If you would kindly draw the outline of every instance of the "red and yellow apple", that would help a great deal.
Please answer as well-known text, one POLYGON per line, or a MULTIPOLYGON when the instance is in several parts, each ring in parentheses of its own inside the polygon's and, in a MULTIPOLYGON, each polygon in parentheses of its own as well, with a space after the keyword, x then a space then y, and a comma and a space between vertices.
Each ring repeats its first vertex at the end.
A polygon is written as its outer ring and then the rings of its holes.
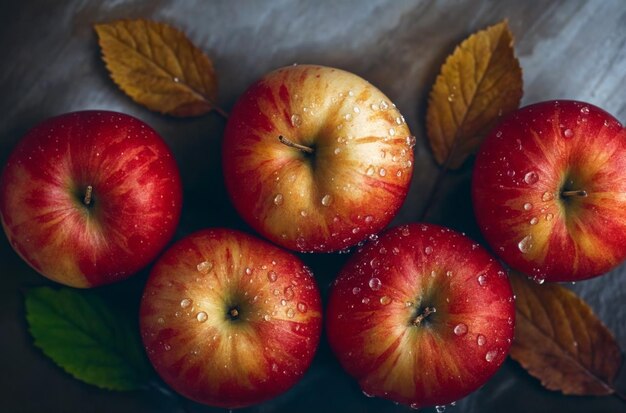
POLYGON ((401 114, 382 92, 360 77, 342 70, 321 66, 299 65, 282 68, 270 73, 250 87, 239 100, 230 115, 223 144, 223 168, 227 190, 236 209, 245 221, 264 237, 291 250, 327 252, 344 249, 383 229, 396 214, 407 194, 412 172, 414 140, 401 114))
POLYGON ((344 267, 331 290, 327 311, 326 325, 329 342, 344 369, 356 378, 364 393, 417 407, 448 404, 465 396, 486 382, 496 371, 507 356, 513 336, 515 313, 513 295, 508 279, 501 265, 482 248, 463 235, 439 226, 411 224, 390 230, 355 254, 344 267))
POLYGON ((167 250, 154 266, 144 292, 140 312, 141 333, 148 356, 158 373, 168 385, 184 396, 209 405, 234 408, 258 403, 284 392, 300 379, 311 362, 319 341, 321 325, 321 306, 319 292, 310 270, 295 256, 262 240, 234 230, 212 229, 198 232, 183 239, 167 250))
POLYGON ((46 120, 30 130, 13 151, 0 178, 0 216, 4 230, 12 247, 31 267, 52 280, 74 287, 90 287, 114 282, 132 275, 153 260, 174 234, 180 216, 182 191, 178 169, 171 152, 156 132, 142 121, 124 114, 105 111, 85 111, 66 114, 46 120))
POLYGON ((477 157, 473 174, 472 191, 476 218, 484 236, 495 252, 510 266, 540 281, 576 281, 602 275, 626 259, 626 131, 616 119, 604 111, 588 103, 572 101, 548 101, 525 107, 512 114, 490 133, 482 145, 477 157))

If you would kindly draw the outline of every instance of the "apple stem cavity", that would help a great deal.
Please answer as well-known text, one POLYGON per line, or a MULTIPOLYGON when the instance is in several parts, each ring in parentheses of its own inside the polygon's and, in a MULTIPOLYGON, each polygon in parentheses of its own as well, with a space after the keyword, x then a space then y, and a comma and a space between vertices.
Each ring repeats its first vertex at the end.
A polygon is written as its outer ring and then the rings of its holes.
POLYGON ((90 206, 92 201, 92 195, 93 187, 90 185, 89 184, 86 188, 85 193, 83 200, 83 202, 86 206, 90 206))
POLYGON ((295 148, 308 154, 312 154, 314 153, 314 149, 310 147, 304 145, 298 144, 281 135, 278 138, 280 142, 286 145, 287 146, 295 148))
POLYGON ((434 307, 425 307, 421 313, 417 315, 415 319, 413 321, 413 325, 417 326, 421 325, 422 321, 423 321, 431 314, 436 312, 436 308, 434 307))
POLYGON ((235 307, 234 307, 230 309, 228 314, 231 320, 237 320, 239 317, 239 312, 237 308, 235 307))
POLYGON ((588 195, 586 191, 584 190, 569 190, 561 192, 561 196, 564 197, 575 197, 573 196, 581 197, 585 197, 588 195))

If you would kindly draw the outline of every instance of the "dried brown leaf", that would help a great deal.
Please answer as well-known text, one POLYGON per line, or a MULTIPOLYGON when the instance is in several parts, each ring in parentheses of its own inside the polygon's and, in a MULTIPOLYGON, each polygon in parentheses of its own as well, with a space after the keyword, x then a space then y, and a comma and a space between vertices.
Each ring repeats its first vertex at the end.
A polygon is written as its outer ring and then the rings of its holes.
POLYGON ((166 24, 140 19, 138 20, 121 20, 95 25, 103 58, 114 82, 134 100, 152 110, 171 115, 184 117, 201 115, 214 109, 217 92, 217 81, 211 60, 186 37, 181 31, 166 24))
POLYGON ((510 353, 511 357, 517 361, 533 376, 539 379, 547 389, 560 391, 567 395, 609 395, 615 393, 613 385, 622 361, 621 351, 613 335, 594 314, 591 308, 573 292, 556 284, 540 285, 519 274, 511 274, 510 278, 516 297, 516 316, 515 337, 510 353))
POLYGON ((430 93, 426 120, 428 138, 437 162, 445 168, 455 169, 461 166, 467 157, 477 149, 486 134, 501 117, 518 108, 522 95, 522 73, 518 59, 514 56, 513 39, 506 20, 482 31, 477 32, 462 42, 448 58, 442 68, 430 93))

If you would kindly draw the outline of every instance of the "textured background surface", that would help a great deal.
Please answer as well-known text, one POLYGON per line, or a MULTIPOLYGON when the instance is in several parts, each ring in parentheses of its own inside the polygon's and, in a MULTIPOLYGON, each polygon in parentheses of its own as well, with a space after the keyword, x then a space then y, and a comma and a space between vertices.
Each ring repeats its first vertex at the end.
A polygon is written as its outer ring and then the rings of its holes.
MULTIPOLYGON (((516 39, 516 49, 524 71, 525 92, 523 104, 555 98, 581 99, 600 106, 624 122, 626 118, 626 3, 622 0, 530 2, 510 1, 401 1, 385 0, 321 2, 321 7, 306 1, 156 1, 13 1, 0 1, 0 91, 0 162, 3 166, 13 145, 32 125, 46 117, 79 109, 110 109, 129 113, 153 125, 174 149, 185 185, 185 206, 177 238, 203 227, 220 225, 245 228, 228 203, 221 178, 220 143, 225 121, 215 114, 183 121, 154 114, 133 103, 110 80, 100 59, 92 23, 119 18, 147 17, 169 22, 183 29, 193 41, 213 58, 220 81, 220 103, 227 111, 250 83, 271 69, 296 62, 332 65, 357 73, 382 89, 400 108, 417 138, 415 172, 410 194, 395 223, 415 221, 437 172, 423 134, 427 94, 443 61, 457 43, 475 31, 507 17, 516 39)), ((139 392, 124 394, 108 392, 79 383, 55 366, 33 347, 24 322, 21 288, 48 283, 22 263, 2 236, 0 240, 0 398, 3 411, 126 412, 178 411, 178 406, 162 396, 139 392)), ((498 374, 479 391, 464 399, 448 411, 469 412, 625 412, 626 405, 615 398, 566 397, 545 390, 513 361, 508 360, 498 374)), ((294 389, 274 401, 246 410, 252 412, 297 411, 401 412, 410 410, 386 401, 366 398, 340 369, 324 340, 311 369, 294 389)), ((626 348, 626 264, 606 276, 571 286, 585 298, 626 348)), ((429 219, 459 229, 480 240, 469 201, 470 164, 450 175, 429 219)), ((101 290, 127 308, 132 318, 146 272, 129 281, 101 290)), ((303 257, 313 267, 324 295, 346 256, 329 255, 303 257)), ((622 372, 618 388, 626 390, 626 373, 622 372)), ((212 411, 190 402, 190 411, 212 411)))

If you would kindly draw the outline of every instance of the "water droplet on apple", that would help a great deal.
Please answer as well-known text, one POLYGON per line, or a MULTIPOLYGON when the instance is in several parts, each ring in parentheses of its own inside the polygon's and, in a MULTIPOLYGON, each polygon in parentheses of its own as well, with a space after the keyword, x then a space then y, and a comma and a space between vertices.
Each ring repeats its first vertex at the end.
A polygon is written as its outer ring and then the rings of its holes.
POLYGON ((532 241, 532 236, 530 235, 526 235, 518 244, 518 249, 524 254, 530 251, 530 250, 533 246, 532 241))
POLYGON ((274 295, 277 296, 281 293, 280 292, 278 289, 274 289, 273 292, 274 295))
POLYGON ((276 272, 275 272, 271 270, 267 274, 268 280, 271 282, 275 282, 277 280, 277 276, 276 272))
POLYGON ((274 372, 278 372, 279 368, 278 370, 278 365, 276 363, 272 363, 272 371, 274 372))
POLYGON ((391 302, 391 298, 387 296, 382 296, 379 301, 380 301, 381 305, 387 305, 391 302))
POLYGON ((507 172, 507 176, 512 177, 516 176, 515 175, 515 171, 513 170, 508 170, 507 172))
POLYGON ((380 176, 383 177, 386 175, 386 170, 384 168, 380 168, 379 173, 380 176))
POLYGON ((331 204, 332 200, 332 199, 330 195, 326 194, 327 195, 324 195, 321 201, 322 205, 324 206, 328 206, 331 204))
POLYGON ((486 276, 483 274, 482 274, 477 277, 477 280, 480 286, 484 286, 486 283, 486 276))
POLYGON ((375 257, 370 260, 370 265, 372 269, 376 269, 380 266, 380 262, 378 258, 375 257))
POLYGON ((374 167, 373 166, 369 166, 366 171, 366 175, 369 176, 373 176, 375 171, 374 167))
POLYGON ((530 203, 525 203, 523 206, 524 210, 528 211, 532 209, 532 204, 530 203))
POLYGON ((533 225, 534 225, 538 223, 538 219, 537 217, 533 217, 532 219, 531 217, 530 224, 533 225))
POLYGON ((382 99, 379 105, 380 109, 383 110, 387 110, 389 106, 387 102, 383 100, 382 99))
POLYGON ((410 230, 408 226, 403 226, 401 230, 401 234, 404 236, 409 236, 410 234, 410 230))
POLYGON ((414 410, 418 410, 420 407, 420 405, 416 403, 411 403, 409 406, 410 408, 414 410))
POLYGON ((293 114, 291 117, 291 122, 292 126, 296 127, 300 127, 302 123, 302 118, 297 114, 293 114))
POLYGON ((389 128, 388 133, 390 136, 394 136, 395 134, 395 129, 393 128, 389 128))
POLYGON ((349 113, 348 113, 344 115, 344 119, 347 121, 350 121, 352 119, 352 115, 349 113))
POLYGON ((280 303, 282 306, 286 306, 287 301, 285 299, 281 299, 280 303))
POLYGON ((162 325, 166 322, 165 321, 163 317, 159 317, 157 320, 157 323, 161 325, 162 325))
POLYGON ((293 318, 295 314, 295 313, 293 309, 294 308, 289 308, 286 310, 286 314, 288 318, 293 318))
POLYGON ((370 301, 371 300, 367 297, 365 297, 360 301, 364 304, 368 304, 370 301))
POLYGON ((453 274, 453 272, 449 270, 447 272, 446 270, 446 275, 447 277, 451 277, 453 274))
POLYGON ((208 317, 206 312, 202 311, 197 313, 196 318, 198 322, 202 323, 206 321, 208 317))
POLYGON ((586 106, 585 106, 581 108, 580 111, 583 115, 588 115, 590 111, 588 107, 586 106))
POLYGON ((480 334, 477 337, 477 344, 480 346, 482 346, 486 344, 486 337, 484 335, 480 334))
POLYGON ((337 155, 340 153, 341 153, 341 148, 335 148, 334 150, 334 154, 337 155))
POLYGON ((283 195, 281 194, 276 194, 273 201, 275 205, 280 206, 283 202, 283 195))
POLYGON ((269 314, 265 314, 263 317, 264 320, 266 321, 270 321, 271 317, 269 314))
POLYGON ((356 105, 353 109, 354 112, 358 114, 359 112, 360 114, 360 110, 356 105))
POLYGON ((430 255, 433 251, 433 248, 431 246, 427 246, 426 248, 425 246, 424 252, 426 255, 430 255))
POLYGON ((405 303, 405 307, 409 307, 413 306, 413 302, 409 301, 406 301, 405 303))
POLYGON ((302 313, 306 313, 306 312, 308 308, 306 304, 302 302, 299 302, 297 305, 297 307, 298 311, 302 313))
POLYGON ((187 308, 192 304, 192 300, 188 298, 186 298, 181 300, 180 305, 183 308, 187 308))
POLYGON ((485 360, 488 362, 492 362, 494 360, 498 353, 497 350, 492 350, 488 352, 487 352, 485 356, 485 360))
POLYGON ((366 216, 365 215, 364 222, 367 224, 369 224, 373 222, 373 217, 370 215, 366 216))
POLYGON ((574 134, 572 130, 570 129, 565 129, 563 133, 566 138, 572 138, 574 134))
POLYGON ((546 202, 551 200, 554 199, 554 195, 550 192, 544 192, 542 196, 542 200, 546 202))
POLYGON ((496 132, 496 137, 499 138, 502 136, 502 130, 501 132, 500 130, 496 132))
POLYGON ((454 328, 454 334, 458 336, 462 336, 466 334, 468 330, 468 329, 467 325, 463 323, 458 323, 454 328))
POLYGON ((207 261, 203 261, 205 262, 202 262, 197 265, 197 270, 201 273, 205 275, 207 275, 213 267, 213 266, 212 262, 207 261))
POLYGON ((293 290, 292 287, 288 286, 284 289, 284 293, 286 300, 291 300, 294 296, 295 295, 293 290))
POLYGON ((167 351, 170 351, 171 350, 171 346, 169 344, 165 343, 164 345, 164 349, 167 351))
POLYGON ((381 288, 382 284, 379 278, 374 277, 369 280, 368 284, 371 289, 375 291, 379 290, 381 288))
POLYGON ((250 275, 254 272, 253 271, 250 267, 246 267, 245 271, 246 275, 250 275))
POLYGON ((537 173, 534 171, 530 171, 524 176, 524 180, 527 184, 531 185, 537 182, 539 178, 537 173))
POLYGON ((435 405, 436 412, 439 413, 444 413, 446 409, 446 407, 442 405, 437 405, 436 407, 435 405))
POLYGON ((546 221, 551 221, 553 218, 553 214, 551 213, 547 213, 545 217, 546 221))

